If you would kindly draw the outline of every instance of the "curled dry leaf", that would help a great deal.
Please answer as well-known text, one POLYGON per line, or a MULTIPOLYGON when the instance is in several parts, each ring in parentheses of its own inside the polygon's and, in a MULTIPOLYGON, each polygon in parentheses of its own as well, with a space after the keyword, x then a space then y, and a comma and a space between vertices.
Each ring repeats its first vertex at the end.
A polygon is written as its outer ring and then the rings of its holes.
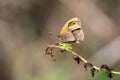
POLYGON ((56 61, 56 59, 52 52, 53 47, 49 46, 48 46, 45 51, 45 55, 50 55, 52 60, 52 61, 56 61))
POLYGON ((112 78, 113 77, 113 73, 111 72, 113 69, 114 68, 110 68, 108 65, 104 64, 102 65, 101 65, 100 69, 104 69, 107 70, 107 73, 106 73, 109 78, 112 78))
POLYGON ((62 53, 67 52, 65 51, 67 50, 63 49, 59 51, 62 53))
POLYGON ((45 51, 45 55, 48 55, 46 54, 51 55, 52 53, 52 47, 47 47, 45 51))
POLYGON ((93 67, 92 63, 88 62, 84 64, 84 67, 87 72, 87 68, 89 68, 93 67))
POLYGON ((73 58, 73 60, 77 61, 77 64, 80 64, 80 60, 81 61, 79 57, 75 55, 71 58, 73 58))
POLYGON ((92 75, 92 77, 94 77, 96 69, 93 67, 90 69, 90 71, 92 75))

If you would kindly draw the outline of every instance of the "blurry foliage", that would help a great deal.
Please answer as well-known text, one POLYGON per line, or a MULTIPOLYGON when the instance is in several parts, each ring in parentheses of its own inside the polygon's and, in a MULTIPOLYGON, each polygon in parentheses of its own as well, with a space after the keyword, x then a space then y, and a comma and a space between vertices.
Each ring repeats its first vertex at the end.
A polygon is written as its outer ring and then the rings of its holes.
POLYGON ((60 49, 61 54, 64 54, 68 52, 72 54, 74 56, 72 58, 78 63, 76 64, 81 64, 82 61, 83 63, 83 65, 86 72, 88 69, 91 74, 92 78, 89 80, 97 80, 95 79, 100 80, 104 80, 102 79, 107 80, 111 80, 109 79, 113 78, 114 75, 120 75, 120 72, 113 71, 114 68, 110 68, 109 66, 105 64, 101 64, 100 68, 95 66, 95 65, 86 60, 86 59, 79 54, 73 51, 72 48, 72 43, 74 42, 70 41, 72 42, 62 42, 62 41, 56 44, 53 44, 48 46, 45 51, 45 54, 50 56, 52 61, 56 62, 54 61, 56 61, 56 57, 54 56, 53 49, 56 48, 60 49))
POLYGON ((104 40, 103 40, 95 34, 93 33, 89 30, 86 31, 85 29, 85 38, 83 44, 82 44, 78 46, 82 46, 81 45, 83 46, 83 51, 89 55, 87 56, 89 56, 97 51, 102 47, 106 44, 105 43, 104 40), (91 47, 94 46, 96 47, 91 47), (86 44, 87 44, 87 45, 86 46, 86 44))
POLYGON ((120 0, 113 0, 115 1, 111 0, 96 0, 97 6, 103 10, 107 15, 113 19, 115 23, 120 25, 119 22, 120 24, 120 19, 118 18, 120 15, 119 16, 120 11, 119 7, 120 9, 119 3, 120 5, 120 0))
MULTIPOLYGON (((58 63, 53 63, 44 56, 44 50, 45 48, 48 44, 48 42, 54 40, 57 34, 56 32, 60 33, 59 32, 60 27, 62 27, 64 23, 68 18, 74 16, 78 16, 61 2, 61 0, 1 0, 0 3, 0 80, 71 80, 75 79, 78 80, 82 78, 84 74, 82 70, 81 72, 80 66, 72 65, 75 63, 68 60, 71 60, 68 55, 63 54, 62 57, 58 58, 58 63), (51 35, 48 33, 52 30, 53 31, 53 35, 56 35, 51 38, 51 35), (72 71, 74 70, 75 72, 72 71)), ((85 33, 85 41, 80 45, 75 45, 75 49, 79 52, 83 55, 90 57, 92 53, 96 52, 105 45, 109 44, 108 43, 94 33, 90 30, 86 29, 90 26, 85 26, 86 27, 82 30, 86 30, 85 33)), ((108 15, 109 15, 114 22, 118 24, 119 27, 120 23, 120 14, 119 16, 120 5, 119 7, 120 1, 118 0, 91 0, 97 3, 95 4, 103 11, 108 15)), ((117 69, 119 69, 119 60, 118 63, 116 63, 115 67, 118 66, 117 69)), ((112 79, 114 80, 118 80, 119 76, 117 76, 112 79)), ((72 7, 75 9, 73 5, 72 7)), ((83 22, 84 24, 85 25, 85 22, 83 22)))

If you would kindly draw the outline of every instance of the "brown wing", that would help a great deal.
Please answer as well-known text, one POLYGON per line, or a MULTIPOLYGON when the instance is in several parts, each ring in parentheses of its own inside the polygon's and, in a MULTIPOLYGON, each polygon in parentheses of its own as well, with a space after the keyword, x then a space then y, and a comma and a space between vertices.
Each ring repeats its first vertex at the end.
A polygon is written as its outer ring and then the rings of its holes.
POLYGON ((71 31, 66 30, 66 31, 59 36, 59 39, 64 42, 72 42, 76 40, 75 38, 71 32, 71 31))
POLYGON ((84 34, 82 29, 80 30, 75 30, 72 32, 76 40, 76 43, 81 43, 78 41, 83 41, 84 37, 84 34))

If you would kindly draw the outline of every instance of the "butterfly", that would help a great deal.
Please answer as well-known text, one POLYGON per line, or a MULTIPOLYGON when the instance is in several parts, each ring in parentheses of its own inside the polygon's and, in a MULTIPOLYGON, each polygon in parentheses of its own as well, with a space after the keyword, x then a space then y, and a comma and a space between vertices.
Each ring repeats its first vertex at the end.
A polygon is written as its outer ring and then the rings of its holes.
POLYGON ((72 42, 79 43, 84 40, 84 33, 81 27, 81 22, 79 18, 75 17, 76 18, 73 18, 66 22, 64 26, 62 28, 58 37, 60 41, 65 42, 72 42))

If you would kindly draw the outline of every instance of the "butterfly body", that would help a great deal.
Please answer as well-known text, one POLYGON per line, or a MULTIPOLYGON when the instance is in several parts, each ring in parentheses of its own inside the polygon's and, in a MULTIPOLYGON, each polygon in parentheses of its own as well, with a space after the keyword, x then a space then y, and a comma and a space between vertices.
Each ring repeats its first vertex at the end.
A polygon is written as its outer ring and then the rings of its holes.
POLYGON ((62 28, 60 32, 60 33, 59 37, 60 41, 65 42, 71 42, 80 43, 81 40, 82 42, 84 38, 84 34, 83 31, 81 27, 81 23, 79 19, 75 17, 75 18, 70 19, 69 21, 65 23, 65 24, 62 28))

